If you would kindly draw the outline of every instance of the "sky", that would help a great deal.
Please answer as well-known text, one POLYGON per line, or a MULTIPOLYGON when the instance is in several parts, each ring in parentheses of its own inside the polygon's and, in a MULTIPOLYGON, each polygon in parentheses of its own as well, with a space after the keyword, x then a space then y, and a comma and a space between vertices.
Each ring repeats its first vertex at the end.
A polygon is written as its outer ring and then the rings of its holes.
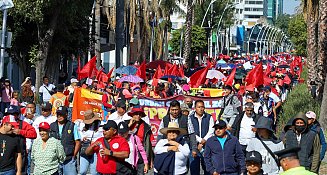
POLYGON ((289 14, 294 14, 296 9, 300 4, 301 0, 283 0, 284 4, 283 5, 283 12, 289 14))

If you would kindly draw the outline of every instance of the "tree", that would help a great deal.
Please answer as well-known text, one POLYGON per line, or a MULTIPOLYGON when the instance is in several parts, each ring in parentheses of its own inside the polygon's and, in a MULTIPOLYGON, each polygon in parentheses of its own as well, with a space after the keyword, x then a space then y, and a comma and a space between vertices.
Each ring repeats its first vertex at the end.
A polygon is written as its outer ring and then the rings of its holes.
POLYGON ((305 22, 302 14, 298 14, 298 15, 293 16, 291 20, 289 21, 288 30, 289 35, 291 40, 294 45, 296 50, 296 54, 303 56, 306 56, 307 29, 306 24, 305 22))
POLYGON ((190 68, 191 64, 191 47, 192 41, 191 37, 193 16, 193 10, 194 3, 193 5, 193 0, 187 0, 187 10, 186 21, 186 25, 184 39, 184 47, 185 45, 183 52, 183 56, 185 60, 185 66, 188 68, 190 68))
MULTIPOLYGON (((15 26, 22 24, 27 25, 18 29, 25 30, 19 33, 31 35, 31 39, 27 41, 34 41, 25 45, 26 49, 25 51, 17 46, 12 55, 20 55, 19 50, 24 51, 24 57, 29 57, 31 62, 35 65, 36 71, 36 88, 38 89, 40 85, 42 75, 43 77, 48 69, 52 69, 51 73, 55 73, 52 71, 58 71, 59 63, 60 63, 59 58, 62 53, 68 55, 72 52, 72 48, 76 49, 74 52, 77 52, 77 47, 82 46, 83 50, 86 46, 81 44, 85 41, 80 42, 87 36, 87 28, 85 22, 87 23, 87 17, 91 11, 92 4, 85 0, 80 1, 66 0, 40 1, 33 1, 15 0, 15 7, 11 15, 13 20, 18 20, 19 22, 12 21, 13 26, 10 26, 12 30, 16 30, 15 26), (27 33, 27 29, 34 29, 33 32, 27 33), (26 54, 26 50, 29 49, 28 54, 26 54), (81 35, 85 30, 86 33, 81 35)), ((13 43, 19 43, 22 37, 16 37, 13 43)), ((14 31, 18 33, 20 31, 14 31)), ((53 75, 58 75, 58 73, 53 75)))
MULTIPOLYGON (((191 35, 192 37, 191 54, 194 55, 195 55, 200 52, 205 48, 207 47, 207 41, 206 34, 204 29, 197 25, 195 25, 192 27, 192 31, 191 35)), ((170 47, 171 46, 174 53, 179 53, 180 51, 180 44, 181 34, 183 29, 177 29, 179 30, 174 30, 172 33, 172 38, 169 42, 170 47)), ((184 38, 182 39, 184 40, 184 38)), ((182 42, 184 43, 184 41, 182 42)))
POLYGON ((327 65, 327 15, 327 0, 320 0, 319 9, 320 13, 319 22, 319 26, 318 30, 319 34, 318 46, 319 52, 318 66, 318 70, 320 70, 318 74, 319 79, 321 79, 324 85, 321 87, 324 87, 322 97, 322 102, 321 107, 320 118, 319 120, 322 126, 322 128, 327 128, 327 82, 326 84, 327 76, 327 71, 326 73, 327 65))
POLYGON ((282 14, 278 16, 275 22, 275 26, 280 29, 285 33, 288 33, 288 29, 291 16, 290 14, 282 14))

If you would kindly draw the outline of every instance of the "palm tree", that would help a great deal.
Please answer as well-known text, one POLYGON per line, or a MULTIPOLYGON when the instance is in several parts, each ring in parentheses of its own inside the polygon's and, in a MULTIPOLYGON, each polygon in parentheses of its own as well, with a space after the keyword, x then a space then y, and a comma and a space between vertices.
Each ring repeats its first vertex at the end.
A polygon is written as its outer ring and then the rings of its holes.
POLYGON ((320 18, 319 19, 319 26, 318 30, 319 34, 319 40, 318 44, 319 48, 319 52, 318 67, 320 71, 318 75, 319 79, 321 78, 322 83, 323 81, 324 86, 322 97, 322 101, 320 115, 320 122, 323 128, 327 128, 327 82, 326 84, 327 76, 326 70, 327 68, 327 18, 327 0, 320 0, 319 5, 320 18))
POLYGON ((307 54, 308 74, 308 78, 307 83, 310 88, 311 88, 311 83, 312 83, 316 84, 317 80, 317 76, 316 72, 317 60, 316 62, 317 56, 318 36, 317 32, 318 26, 318 6, 319 0, 304 0, 303 3, 303 11, 304 17, 307 23, 307 35, 308 33, 307 42, 307 54))
POLYGON ((190 68, 191 60, 190 61, 191 51, 191 43, 192 45, 191 37, 193 16, 193 0, 187 0, 187 9, 186 22, 186 26, 184 38, 184 46, 183 57, 185 61, 185 66, 188 68, 190 68))

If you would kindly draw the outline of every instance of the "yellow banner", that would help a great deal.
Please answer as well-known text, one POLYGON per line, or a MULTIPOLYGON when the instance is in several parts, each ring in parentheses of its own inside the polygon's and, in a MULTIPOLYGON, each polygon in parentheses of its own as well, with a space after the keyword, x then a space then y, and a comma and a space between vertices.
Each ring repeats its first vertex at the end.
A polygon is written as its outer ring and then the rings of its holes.
POLYGON ((196 95, 195 94, 199 91, 202 91, 204 94, 204 96, 211 97, 222 97, 224 93, 223 89, 206 88, 191 88, 192 92, 192 94, 196 95))

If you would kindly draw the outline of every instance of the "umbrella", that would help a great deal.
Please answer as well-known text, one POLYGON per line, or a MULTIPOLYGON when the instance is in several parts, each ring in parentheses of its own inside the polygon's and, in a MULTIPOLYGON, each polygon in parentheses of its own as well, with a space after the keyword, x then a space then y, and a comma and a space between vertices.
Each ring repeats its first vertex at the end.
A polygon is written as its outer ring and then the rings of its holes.
POLYGON ((219 80, 220 79, 226 78, 226 76, 224 74, 217 70, 208 70, 208 72, 206 76, 206 78, 212 79, 215 78, 219 80))
POLYGON ((157 69, 160 64, 161 69, 165 69, 166 65, 167 65, 169 69, 172 65, 172 64, 166 61, 160 60, 157 60, 150 62, 145 66, 148 68, 153 69, 157 69))
POLYGON ((178 76, 170 75, 167 75, 163 76, 159 79, 166 79, 170 78, 176 80, 182 80, 182 78, 178 76))
POLYGON ((119 79, 119 82, 129 82, 136 83, 143 82, 143 79, 137 76, 133 75, 127 75, 129 76, 125 76, 119 79))
POLYGON ((118 68, 114 71, 119 74, 134 75, 136 73, 137 69, 136 67, 132 66, 122 66, 118 68))
POLYGON ((287 65, 279 65, 278 68, 289 68, 291 66, 287 65))
MULTIPOLYGON (((158 78, 158 83, 164 83, 169 82, 164 80, 159 79, 158 78)), ((149 80, 148 82, 147 80, 147 84, 152 84, 153 80, 149 80)))
POLYGON ((227 62, 222 59, 218 61, 217 64, 227 64, 225 63, 227 62))

